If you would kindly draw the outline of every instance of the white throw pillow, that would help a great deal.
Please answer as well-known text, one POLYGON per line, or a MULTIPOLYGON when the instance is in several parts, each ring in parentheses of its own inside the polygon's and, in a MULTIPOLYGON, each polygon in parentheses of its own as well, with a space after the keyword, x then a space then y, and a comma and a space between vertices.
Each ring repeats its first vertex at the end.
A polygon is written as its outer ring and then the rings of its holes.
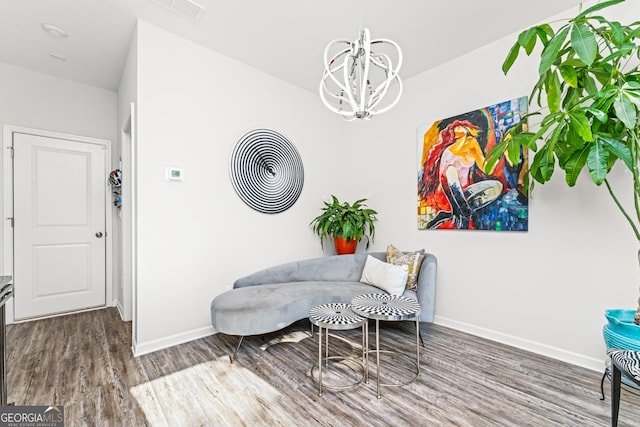
POLYGON ((367 284, 380 288, 392 295, 402 295, 406 287, 407 279, 409 274, 407 265, 394 265, 379 260, 369 255, 366 262, 360 281, 367 284))

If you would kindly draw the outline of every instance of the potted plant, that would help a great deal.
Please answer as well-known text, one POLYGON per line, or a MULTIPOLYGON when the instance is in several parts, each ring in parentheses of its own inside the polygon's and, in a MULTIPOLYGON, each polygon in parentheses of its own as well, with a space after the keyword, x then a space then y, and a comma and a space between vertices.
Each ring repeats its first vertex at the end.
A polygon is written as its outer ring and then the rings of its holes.
POLYGON ((325 201, 322 209, 322 213, 312 220, 310 224, 313 230, 320 238, 323 250, 325 237, 330 237, 334 239, 334 243, 337 254, 351 254, 355 252, 358 243, 363 237, 367 237, 366 249, 373 240, 375 233, 374 221, 376 221, 377 211, 367 208, 364 203, 368 199, 360 199, 350 204, 346 202, 340 203, 336 196, 332 195, 332 202, 325 201))
MULTIPOLYGON (((640 26, 638 21, 625 25, 607 19, 596 12, 625 0, 610 0, 589 7, 556 29, 547 24, 538 25, 521 32, 501 67, 506 75, 522 49, 529 56, 539 41, 542 45, 539 66, 539 78, 532 91, 530 103, 535 99, 544 112, 530 113, 540 115, 539 129, 535 132, 528 131, 525 124, 521 124, 509 130, 501 142, 488 153, 485 166, 492 169, 504 155, 510 164, 516 164, 525 147, 535 152, 530 168, 530 176, 541 185, 547 182, 558 168, 566 172, 566 184, 573 188, 581 171, 586 167, 593 182, 598 186, 604 184, 613 200, 640 244, 640 174, 637 166, 640 156, 640 73, 638 69, 640 26), (614 164, 620 164, 631 172, 633 185, 629 190, 634 194, 634 208, 630 209, 623 207, 607 178, 614 164)), ((635 322, 632 315, 628 323, 640 324, 640 305, 637 310, 627 310, 635 313, 635 322)))

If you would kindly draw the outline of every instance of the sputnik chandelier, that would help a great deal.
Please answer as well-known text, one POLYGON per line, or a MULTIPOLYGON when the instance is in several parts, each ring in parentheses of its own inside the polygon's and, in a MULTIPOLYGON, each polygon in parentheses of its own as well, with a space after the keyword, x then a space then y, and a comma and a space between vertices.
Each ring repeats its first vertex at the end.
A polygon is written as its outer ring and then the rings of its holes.
POLYGON ((365 28, 360 31, 359 39, 352 42, 345 40, 333 40, 326 48, 324 54, 324 71, 320 86, 320 95, 323 102, 328 109, 342 116, 347 120, 362 119, 369 119, 373 116, 387 111, 396 105, 402 93, 402 83, 398 73, 402 64, 402 52, 397 43, 387 39, 380 39, 370 40, 369 30, 365 28), (392 60, 393 56, 397 61, 394 67, 392 60), (372 47, 376 48, 376 52, 372 51, 372 47))

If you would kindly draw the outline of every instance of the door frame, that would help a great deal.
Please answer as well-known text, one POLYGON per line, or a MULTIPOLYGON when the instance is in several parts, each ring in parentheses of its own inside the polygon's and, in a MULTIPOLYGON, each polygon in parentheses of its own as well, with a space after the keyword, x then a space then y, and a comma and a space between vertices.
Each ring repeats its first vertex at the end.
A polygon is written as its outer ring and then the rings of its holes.
POLYGON ((121 244, 123 250, 125 243, 128 247, 127 270, 123 269, 123 275, 127 276, 128 288, 123 290, 128 293, 130 306, 129 311, 132 323, 131 350, 133 355, 137 356, 138 318, 138 301, 137 246, 138 242, 137 225, 137 152, 138 145, 137 132, 137 111, 135 102, 130 102, 129 107, 129 113, 120 132, 128 134, 128 147, 126 151, 121 148, 124 165, 129 166, 129 171, 124 171, 124 176, 128 176, 130 182, 123 181, 123 212, 129 213, 123 216, 123 220, 128 221, 126 233, 123 232, 121 244), (128 208, 124 203, 129 203, 128 208))
MULTIPOLYGON (((2 184, 2 238, 3 242, 2 249, 2 275, 13 275, 14 267, 14 229, 11 222, 13 215, 13 202, 14 198, 12 149, 14 133, 30 134, 36 136, 70 140, 82 143, 100 145, 105 147, 105 171, 111 171, 111 141, 107 140, 13 125, 3 125, 3 144, 1 153, 3 169, 2 184)), ((113 209, 111 209, 111 193, 108 188, 107 175, 105 175, 105 228, 106 232, 105 247, 105 306, 114 306, 113 295, 113 262, 112 258, 113 240, 112 226, 113 216, 113 209)), ((7 306, 6 323, 14 323, 14 300, 12 296, 11 301, 7 306)), ((64 313, 41 317, 41 318, 52 317, 68 314, 64 313)))
MULTIPOLYGON (((122 288, 122 294, 117 293, 119 298, 115 298, 116 292, 113 298, 117 300, 117 305, 122 321, 132 321, 135 326, 135 301, 134 297, 136 285, 136 267, 135 263, 136 243, 136 215, 135 194, 136 186, 135 161, 135 117, 134 104, 131 102, 130 111, 120 132, 119 156, 122 173, 122 205, 120 213, 120 225, 119 256, 119 260, 122 276, 114 280, 114 289, 118 286, 122 288)), ((132 327, 132 338, 135 342, 136 328, 132 327)))

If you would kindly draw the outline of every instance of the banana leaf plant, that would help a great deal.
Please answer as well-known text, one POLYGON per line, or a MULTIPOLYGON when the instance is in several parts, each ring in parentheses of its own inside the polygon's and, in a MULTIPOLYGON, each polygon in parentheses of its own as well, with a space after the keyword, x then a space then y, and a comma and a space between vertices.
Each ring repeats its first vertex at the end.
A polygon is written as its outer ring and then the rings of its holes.
POLYGON ((320 238, 322 247, 324 250, 324 238, 329 237, 334 238, 341 237, 348 241, 353 240, 359 241, 365 236, 367 237, 366 248, 368 249, 370 242, 373 242, 375 234, 375 224, 377 212, 375 210, 367 208, 364 203, 368 199, 361 199, 357 200, 351 204, 347 202, 341 203, 333 194, 331 203, 325 201, 320 215, 313 219, 310 225, 312 229, 320 238))
MULTIPOLYGON (((536 102, 541 110, 528 115, 539 115, 539 128, 534 132, 527 129, 526 120, 507 131, 502 141, 487 154, 485 167, 492 170, 503 155, 510 164, 517 164, 526 149, 535 152, 528 172, 533 181, 542 184, 550 180, 557 168, 564 171, 567 185, 573 187, 585 167, 594 184, 598 186, 604 184, 613 201, 628 223, 640 245, 640 176, 638 171, 640 130, 639 112, 640 108, 640 52, 638 44, 640 37, 640 21, 624 24, 606 19, 598 12, 625 0, 612 0, 599 3, 580 12, 574 17, 563 22, 555 29, 549 24, 537 25, 521 32, 502 65, 503 72, 507 74, 521 51, 530 56, 537 45, 541 45, 538 78, 529 99, 530 104, 536 102), (633 207, 623 206, 607 178, 615 164, 620 164, 631 172, 633 187, 626 190, 633 192, 633 207)), ((640 324, 640 300, 634 323, 640 324)))

